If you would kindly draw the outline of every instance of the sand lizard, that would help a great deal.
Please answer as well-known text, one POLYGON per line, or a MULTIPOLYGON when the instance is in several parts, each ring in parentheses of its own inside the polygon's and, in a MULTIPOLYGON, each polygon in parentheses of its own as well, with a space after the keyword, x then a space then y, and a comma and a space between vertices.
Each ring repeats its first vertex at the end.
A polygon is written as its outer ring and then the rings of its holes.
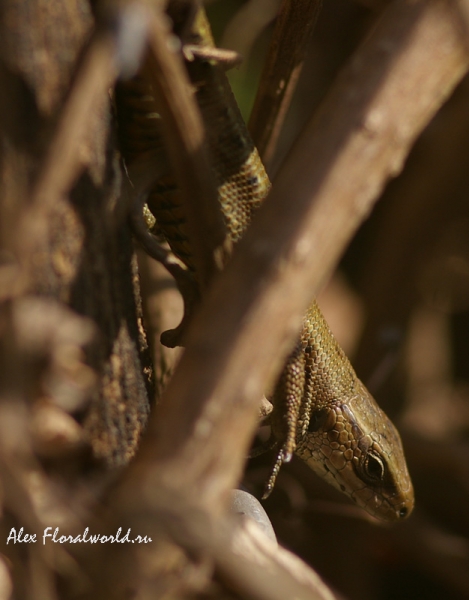
MULTIPOLYGON (((307 313, 298 343, 288 359, 273 394, 274 411, 271 422, 273 434, 278 441, 278 454, 272 474, 266 486, 266 496, 271 490, 280 467, 295 453, 317 473, 377 518, 393 521, 405 518, 413 510, 414 496, 400 438, 397 430, 358 378, 344 353, 334 338, 314 300, 307 313)), ((191 59, 185 62, 206 129, 207 140, 212 162, 214 180, 228 231, 234 243, 242 236, 256 210, 268 193, 271 185, 264 167, 249 135, 232 93, 223 68, 210 52, 214 46, 209 26, 204 13, 200 10, 184 43, 202 51, 192 53, 191 59)), ((146 151, 163 145, 151 90, 143 70, 134 80, 118 87, 116 95, 122 150, 128 164, 146 151)), ((171 177, 156 182, 148 197, 148 204, 156 219, 159 231, 163 233, 173 252, 193 271, 190 243, 184 227, 184 216, 177 189, 171 177)))

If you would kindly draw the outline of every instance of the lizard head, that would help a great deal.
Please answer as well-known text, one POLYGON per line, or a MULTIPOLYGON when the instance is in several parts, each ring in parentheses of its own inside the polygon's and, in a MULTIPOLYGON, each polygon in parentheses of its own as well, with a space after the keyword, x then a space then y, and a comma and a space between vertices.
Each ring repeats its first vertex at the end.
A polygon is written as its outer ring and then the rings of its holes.
POLYGON ((311 468, 335 487, 349 496, 360 506, 377 518, 388 521, 398 521, 408 516, 412 511, 414 503, 413 487, 409 476, 400 437, 395 427, 362 384, 358 381, 356 393, 345 403, 335 403, 313 412, 309 423, 308 430, 298 444, 296 451, 311 468))

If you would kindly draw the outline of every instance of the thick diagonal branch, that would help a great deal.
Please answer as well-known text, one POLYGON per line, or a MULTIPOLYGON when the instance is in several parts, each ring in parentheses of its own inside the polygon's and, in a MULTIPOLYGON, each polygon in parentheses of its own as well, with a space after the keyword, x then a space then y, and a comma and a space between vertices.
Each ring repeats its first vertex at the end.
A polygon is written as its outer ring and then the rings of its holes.
MULTIPOLYGON (((399 1, 390 6, 333 87, 314 119, 310 122, 281 171, 269 197, 225 270, 214 284, 189 330, 186 351, 151 422, 139 456, 116 494, 114 507, 122 520, 132 521, 132 515, 148 513, 160 502, 162 490, 172 490, 172 494, 191 497, 205 511, 210 511, 212 523, 222 511, 229 490, 238 482, 255 425, 259 398, 277 373, 296 336, 307 305, 337 261, 347 242, 371 209, 388 179, 398 173, 415 139, 468 69, 469 59, 463 22, 452 1, 443 0, 399 1)), ((209 527, 203 534, 210 538, 209 527)))
MULTIPOLYGON (((415 2, 399 1, 389 8, 371 35, 361 47, 294 148, 275 183, 273 191, 228 266, 214 286, 189 332, 186 351, 150 428, 156 436, 149 436, 139 457, 142 464, 150 455, 157 459, 153 468, 166 470, 165 464, 175 463, 185 486, 192 484, 212 499, 221 497, 237 479, 255 423, 257 403, 267 383, 272 381, 298 330, 303 312, 338 259, 345 245, 370 210, 388 178, 398 173, 414 140, 467 70, 468 56, 459 19, 452 2, 415 2)), ((177 478, 171 468, 173 485, 177 478)))

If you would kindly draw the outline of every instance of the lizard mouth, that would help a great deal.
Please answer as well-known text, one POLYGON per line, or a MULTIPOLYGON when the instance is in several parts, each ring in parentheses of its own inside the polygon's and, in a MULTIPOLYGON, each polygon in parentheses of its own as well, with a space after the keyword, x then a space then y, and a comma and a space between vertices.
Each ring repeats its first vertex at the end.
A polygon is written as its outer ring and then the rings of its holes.
POLYGON ((351 496, 355 503, 379 520, 389 522, 396 522, 406 519, 412 512, 414 505, 413 495, 412 490, 406 490, 407 493, 402 492, 398 494, 387 494, 369 490, 369 494, 366 494, 366 487, 358 492, 353 493, 351 496))

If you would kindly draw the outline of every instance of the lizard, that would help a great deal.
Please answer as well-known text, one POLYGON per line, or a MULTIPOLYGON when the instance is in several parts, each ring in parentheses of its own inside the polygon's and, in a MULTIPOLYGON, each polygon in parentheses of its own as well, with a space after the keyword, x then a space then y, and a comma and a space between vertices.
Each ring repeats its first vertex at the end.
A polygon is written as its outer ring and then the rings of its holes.
MULTIPOLYGON (((298 342, 288 358, 272 395, 274 409, 271 418, 272 433, 277 445, 276 459, 265 489, 264 498, 272 491, 279 469, 295 453, 315 472, 376 518, 387 521, 397 521, 407 517, 413 509, 414 495, 400 437, 396 428, 359 379, 345 354, 335 339, 320 310, 317 301, 313 300, 306 315, 298 342)), ((215 47, 209 24, 203 10, 199 9, 186 32, 182 45, 187 70, 206 129, 207 143, 212 163, 213 177, 227 230, 234 244, 241 238, 255 212, 268 194, 271 184, 263 164, 250 137, 226 77, 222 52, 215 47)), ((159 120, 144 65, 138 75, 131 81, 117 85, 116 104, 121 148, 125 161, 130 164, 148 151, 156 150, 161 154, 163 144, 159 120)), ((156 228, 196 282, 197 278, 177 186, 171 176, 169 166, 163 165, 159 179, 152 187, 146 199, 149 208, 156 221, 156 228)), ((177 32, 177 18, 171 15, 177 32)))

